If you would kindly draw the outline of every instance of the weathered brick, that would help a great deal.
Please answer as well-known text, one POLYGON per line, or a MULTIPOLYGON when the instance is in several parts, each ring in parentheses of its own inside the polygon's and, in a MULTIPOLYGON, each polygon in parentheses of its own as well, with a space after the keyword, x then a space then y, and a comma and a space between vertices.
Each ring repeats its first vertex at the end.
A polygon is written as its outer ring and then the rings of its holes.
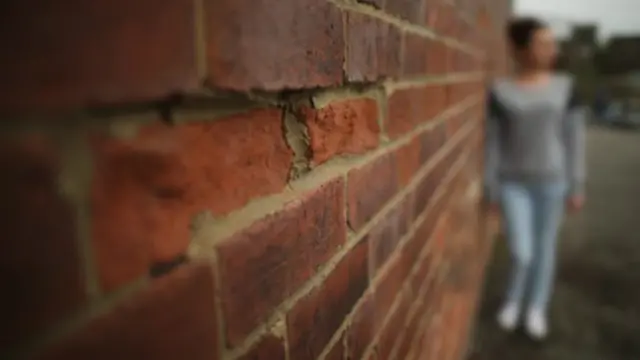
POLYGON ((317 268, 328 260, 345 240, 346 234, 344 214, 344 186, 341 179, 336 179, 307 194, 302 198, 288 204, 283 210, 258 221, 247 229, 240 232, 221 244, 218 249, 222 284, 222 301, 225 318, 233 320, 226 322, 227 339, 230 345, 238 345, 249 332, 270 314, 274 308, 284 300, 315 273, 317 268))
POLYGON ((207 79, 211 86, 236 90, 245 90, 257 88, 268 90, 279 90, 283 88, 306 88, 337 85, 342 81, 342 67, 344 60, 344 45, 342 13, 333 4, 311 0, 294 1, 242 0, 227 0, 217 1, 209 0, 205 2, 207 30, 207 61, 209 72, 207 79), (241 35, 242 41, 237 41, 241 35))
POLYGON ((12 112, 25 112, 68 109, 94 105, 153 100, 182 91, 195 89, 198 85, 193 34, 195 13, 192 1, 150 1, 99 0, 89 2, 77 0, 67 1, 63 4, 40 0, 29 2, 12 0, 3 2, 0 11, 3 15, 3 31, 0 36, 0 42, 12 50, 1 55, 0 110, 12 112))
POLYGON ((404 53, 403 76, 408 76, 423 75, 427 73, 428 53, 431 50, 429 44, 434 41, 413 33, 405 33, 405 38, 404 53))
POLYGON ((397 247, 400 241, 407 231, 408 227, 409 211, 411 210, 409 207, 411 198, 407 197, 399 202, 393 210, 388 213, 386 217, 378 222, 368 235, 371 248, 371 269, 375 272, 383 266, 386 261, 391 255, 397 247))
POLYGON ((238 359, 243 360, 284 360, 286 357, 286 351, 284 341, 284 339, 269 334, 264 337, 245 354, 238 359))
POLYGON ((421 24, 425 21, 423 18, 424 12, 422 8, 422 4, 423 0, 386 0, 385 7, 386 11, 392 14, 409 21, 417 24, 421 24))
POLYGON ((97 360, 180 359, 207 360, 218 359, 217 328, 216 314, 214 304, 214 281, 211 268, 207 265, 199 264, 191 264, 182 267, 169 275, 157 280, 149 287, 100 317, 94 319, 85 326, 58 343, 46 349, 37 358, 43 360, 93 359, 97 360))
POLYGON ((218 216, 245 205, 251 198, 278 192, 283 189, 286 183, 293 154, 284 141, 281 122, 281 112, 276 109, 262 109, 209 122, 192 122, 173 127, 162 124, 155 124, 142 129, 135 139, 123 140, 96 136, 93 144, 95 159, 92 194, 93 236, 101 282, 106 289, 112 289, 147 272, 152 262, 171 260, 186 250, 190 236, 191 217, 202 211, 209 211, 218 216))
POLYGON ((364 238, 352 249, 345 256, 322 283, 304 298, 299 301, 287 316, 287 323, 288 339, 290 343, 290 355, 292 359, 315 359, 319 355, 356 303, 369 286, 368 267, 368 243, 364 238))
POLYGON ((337 155, 350 154, 361 154, 378 146, 380 129, 378 122, 378 105, 375 99, 367 98, 360 98, 333 102, 320 109, 315 109, 308 107, 303 107, 301 111, 308 129, 312 159, 315 164, 320 164, 337 155))
POLYGON ((383 21, 360 13, 347 12, 347 36, 346 73, 348 81, 374 81, 383 77, 396 77, 400 74, 401 38, 399 30, 391 24, 383 21))
POLYGON ((355 230, 362 228, 370 219, 374 217, 391 198, 396 192, 398 188, 398 184, 395 160, 392 153, 380 157, 360 168, 352 169, 348 174, 348 186, 347 190, 348 212, 348 219, 350 227, 355 230), (370 181, 375 178, 377 181, 370 181))
POLYGON ((363 357, 364 353, 375 335, 376 330, 374 322, 374 306, 372 293, 368 293, 361 301, 360 304, 356 310, 349 327, 347 331, 347 359, 360 359, 363 357))
POLYGON ((3 174, 0 178, 0 229, 3 235, 3 246, 0 258, 0 282, 7 290, 0 299, 0 317, 4 320, 0 332, 0 358, 10 348, 18 345, 28 337, 35 334, 74 311, 84 299, 84 287, 76 240, 76 231, 73 208, 59 195, 59 189, 56 181, 59 165, 55 149, 44 139, 35 136, 27 139, 5 140, 0 144, 0 170, 3 174))

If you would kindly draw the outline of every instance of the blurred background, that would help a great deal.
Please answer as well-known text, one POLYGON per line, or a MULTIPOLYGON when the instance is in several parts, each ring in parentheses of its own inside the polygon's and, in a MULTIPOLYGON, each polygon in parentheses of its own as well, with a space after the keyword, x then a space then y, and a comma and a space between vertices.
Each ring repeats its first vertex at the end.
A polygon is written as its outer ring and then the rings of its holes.
POLYGON ((640 127, 640 103, 638 97, 640 93, 640 22, 637 17, 640 12, 640 1, 628 0, 562 0, 515 0, 515 14, 536 16, 546 21, 556 33, 560 41, 562 55, 558 64, 560 68, 575 75, 580 92, 594 111, 593 121, 601 124, 630 127, 640 127))

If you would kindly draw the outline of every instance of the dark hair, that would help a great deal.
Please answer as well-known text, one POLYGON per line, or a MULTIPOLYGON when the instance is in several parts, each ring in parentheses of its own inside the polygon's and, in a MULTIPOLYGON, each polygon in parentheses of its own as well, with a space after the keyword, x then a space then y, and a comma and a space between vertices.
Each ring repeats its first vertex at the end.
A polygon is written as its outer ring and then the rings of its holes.
POLYGON ((545 23, 535 18, 529 17, 522 18, 517 18, 509 22, 507 29, 507 34, 512 46, 517 50, 523 50, 529 47, 532 41, 534 35, 538 30, 548 27, 545 23))

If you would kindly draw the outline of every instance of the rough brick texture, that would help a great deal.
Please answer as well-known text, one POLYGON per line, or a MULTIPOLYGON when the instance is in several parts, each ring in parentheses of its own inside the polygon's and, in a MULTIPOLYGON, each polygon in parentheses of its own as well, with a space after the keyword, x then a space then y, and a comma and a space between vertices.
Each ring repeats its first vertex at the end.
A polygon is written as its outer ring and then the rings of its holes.
POLYGON ((11 50, 1 57, 0 144, 3 249, 0 259, 0 278, 8 293, 2 297, 0 359, 207 359, 211 360, 344 359, 459 359, 464 351, 491 242, 478 210, 484 104, 484 76, 505 73, 508 63, 501 31, 511 9, 509 1, 379 0, 289 0, 115 1, 67 2, 54 6, 42 0, 27 3, 11 0, 0 5, 5 30, 0 37, 11 50))

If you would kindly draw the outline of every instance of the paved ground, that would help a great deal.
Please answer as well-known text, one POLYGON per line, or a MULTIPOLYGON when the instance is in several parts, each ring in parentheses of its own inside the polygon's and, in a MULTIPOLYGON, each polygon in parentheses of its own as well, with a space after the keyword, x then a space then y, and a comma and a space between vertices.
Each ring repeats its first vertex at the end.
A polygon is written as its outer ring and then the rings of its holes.
POLYGON ((483 303, 471 349, 469 360, 640 360, 640 132, 594 128, 589 131, 589 185, 587 189, 587 206, 583 213, 568 219, 560 243, 561 256, 556 290, 551 312, 552 335, 545 344, 534 344, 520 334, 505 335, 495 326, 494 315, 500 301, 509 261, 503 241, 499 240, 488 276, 483 303))

